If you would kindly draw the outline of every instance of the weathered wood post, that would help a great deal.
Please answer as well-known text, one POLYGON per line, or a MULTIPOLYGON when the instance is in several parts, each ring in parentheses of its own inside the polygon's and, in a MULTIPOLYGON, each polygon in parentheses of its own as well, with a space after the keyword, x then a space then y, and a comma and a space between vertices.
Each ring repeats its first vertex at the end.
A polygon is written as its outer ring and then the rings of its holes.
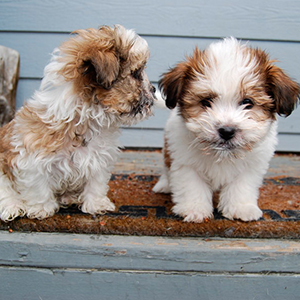
POLYGON ((0 126, 2 126, 10 121, 13 117, 15 110, 16 94, 17 86, 19 75, 19 63, 20 59, 19 54, 17 51, 0 45, 0 126))

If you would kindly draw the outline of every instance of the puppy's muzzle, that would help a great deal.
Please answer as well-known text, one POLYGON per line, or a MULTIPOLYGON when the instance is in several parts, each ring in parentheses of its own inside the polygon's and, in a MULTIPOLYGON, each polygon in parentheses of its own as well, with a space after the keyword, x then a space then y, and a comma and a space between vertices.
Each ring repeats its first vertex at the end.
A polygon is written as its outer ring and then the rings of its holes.
POLYGON ((138 104, 133 108, 132 113, 134 116, 138 114, 146 115, 151 114, 151 110, 155 100, 157 100, 155 94, 156 89, 152 84, 147 92, 141 92, 140 96, 140 100, 138 104))

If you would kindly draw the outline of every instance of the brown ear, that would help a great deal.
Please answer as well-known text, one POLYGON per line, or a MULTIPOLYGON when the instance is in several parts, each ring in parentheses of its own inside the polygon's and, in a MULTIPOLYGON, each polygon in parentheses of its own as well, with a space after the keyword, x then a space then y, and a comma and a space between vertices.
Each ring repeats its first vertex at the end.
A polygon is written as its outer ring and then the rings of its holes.
POLYGON ((80 68, 82 75, 88 78, 90 82, 93 82, 102 87, 106 89, 110 89, 112 85, 117 78, 119 73, 119 69, 120 67, 118 59, 113 52, 103 51, 99 51, 93 55, 90 55, 90 58, 83 60, 82 64, 80 68))
POLYGON ((175 108, 178 102, 182 98, 188 87, 188 81, 195 77, 195 72, 202 73, 201 69, 203 61, 202 52, 196 47, 194 51, 193 56, 187 57, 185 61, 178 64, 173 68, 169 70, 169 72, 163 74, 161 79, 159 82, 159 87, 164 95, 166 96, 166 106, 171 109, 175 108))
POLYGON ((162 78, 159 82, 159 87, 162 92, 166 97, 166 106, 171 109, 175 108, 179 99, 180 99, 184 91, 184 87, 186 80, 186 75, 188 68, 186 62, 181 62, 183 63, 180 63, 175 67, 169 70, 169 72, 163 74, 162 78))
POLYGON ((100 86, 106 89, 109 89, 117 78, 119 74, 120 64, 118 55, 116 52, 116 45, 114 35, 114 31, 108 27, 104 27, 99 30, 95 29, 79 30, 75 31, 73 37, 63 43, 60 47, 60 49, 63 54, 60 59, 64 64, 64 66, 60 72, 67 80, 79 80, 83 86, 95 85, 100 86))
POLYGON ((274 65, 269 65, 267 72, 267 82, 266 80, 267 87, 267 91, 270 97, 274 99, 275 109, 278 114, 282 116, 289 116, 292 112, 297 104, 299 99, 299 95, 300 91, 299 84, 294 81, 289 77, 278 67, 274 65))

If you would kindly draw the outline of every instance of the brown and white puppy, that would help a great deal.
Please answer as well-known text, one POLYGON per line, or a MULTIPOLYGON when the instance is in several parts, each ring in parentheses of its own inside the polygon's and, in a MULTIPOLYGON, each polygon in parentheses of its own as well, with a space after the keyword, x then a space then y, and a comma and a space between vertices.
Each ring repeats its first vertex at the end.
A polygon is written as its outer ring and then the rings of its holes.
POLYGON ((132 31, 118 25, 113 28, 104 26, 99 29, 77 30, 74 35, 53 52, 52 60, 46 67, 41 85, 30 100, 19 110, 11 122, 1 129, 0 154, 0 218, 5 221, 10 221, 19 216, 42 219, 51 216, 59 209, 60 205, 68 205, 75 202, 79 204, 83 212, 95 214, 114 209, 114 204, 106 197, 111 167, 118 152, 119 125, 129 125, 143 119, 149 115, 155 98, 154 94, 155 90, 148 80, 145 69, 149 54, 147 42, 132 31))
POLYGON ((299 86, 293 81, 278 67, 274 63, 264 51, 247 47, 232 37, 212 44, 204 52, 196 48, 193 55, 163 75, 160 86, 166 97, 166 105, 173 110, 166 126, 165 135, 165 169, 159 181, 154 188, 155 192, 171 192, 174 204, 173 213, 183 217, 185 221, 201 222, 206 218, 211 218, 213 213, 212 193, 219 191, 218 210, 227 218, 248 221, 260 219, 262 213, 257 204, 259 190, 277 142, 277 127, 276 114, 287 116, 291 114, 298 100, 299 86))

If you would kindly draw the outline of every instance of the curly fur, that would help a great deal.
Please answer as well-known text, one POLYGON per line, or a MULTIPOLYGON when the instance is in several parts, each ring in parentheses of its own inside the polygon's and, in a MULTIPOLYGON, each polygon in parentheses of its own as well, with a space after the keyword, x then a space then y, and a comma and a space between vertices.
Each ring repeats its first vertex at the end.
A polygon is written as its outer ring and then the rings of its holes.
POLYGON ((79 204, 83 212, 93 214, 102 213, 108 210, 114 210, 114 204, 106 197, 111 168, 118 154, 119 125, 129 125, 145 118, 151 114, 155 90, 148 80, 144 69, 149 56, 147 42, 133 32, 119 25, 112 28, 105 26, 98 29, 79 30, 58 48, 54 50, 51 62, 45 67, 44 76, 39 89, 17 113, 14 119, 0 130, 0 218, 5 221, 10 221, 19 216, 42 219, 51 216, 59 209, 60 205, 79 204))
POLYGON ((227 218, 248 221, 259 219, 263 214, 257 205, 259 189, 271 158, 275 150, 277 139, 276 129, 277 127, 276 114, 287 116, 292 112, 298 100, 300 86, 280 70, 263 50, 250 48, 231 37, 210 45, 204 52, 196 48, 193 55, 164 74, 159 85, 166 97, 166 105, 173 110, 167 123, 165 133, 165 165, 164 172, 154 188, 155 192, 171 192, 174 204, 173 213, 184 217, 184 221, 201 222, 206 218, 211 218, 213 211, 213 192, 219 192, 218 210, 227 218))

